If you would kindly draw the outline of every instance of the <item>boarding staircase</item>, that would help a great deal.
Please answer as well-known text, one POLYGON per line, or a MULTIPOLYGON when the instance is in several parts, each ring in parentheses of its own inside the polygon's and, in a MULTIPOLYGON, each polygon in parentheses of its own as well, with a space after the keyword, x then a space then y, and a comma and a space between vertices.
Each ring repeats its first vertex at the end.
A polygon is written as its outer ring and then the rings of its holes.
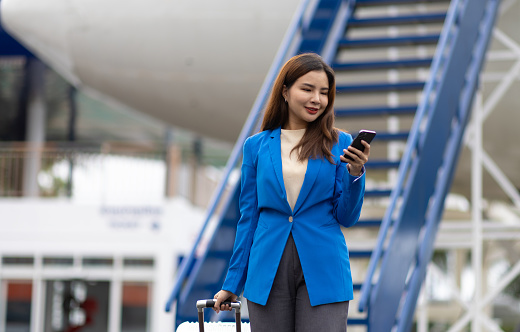
POLYGON ((359 129, 374 129, 379 132, 372 146, 371 159, 367 165, 367 187, 361 219, 356 226, 345 231, 354 271, 358 260, 366 273, 355 287, 359 311, 349 315, 349 326, 359 325, 366 331, 411 331, 416 303, 434 247, 435 238, 462 144, 463 133, 470 116, 472 104, 497 10, 499 0, 421 0, 321 0, 302 2, 299 7, 235 146, 225 171, 225 179, 217 190, 208 211, 206 221, 191 253, 182 261, 174 288, 166 307, 167 312, 176 304, 176 324, 198 318, 194 305, 197 299, 212 297, 223 283, 232 251, 238 217, 239 183, 229 184, 229 176, 239 163, 242 145, 247 137, 258 131, 262 108, 268 96, 270 84, 285 61, 292 55, 303 52, 317 52, 332 66, 337 74, 337 94, 335 106, 338 126, 354 133, 359 129), (373 243, 357 243, 356 238, 366 239, 366 234, 378 234, 373 243), (377 206, 385 206, 377 216, 377 206), (365 235, 357 238, 356 231, 365 235))

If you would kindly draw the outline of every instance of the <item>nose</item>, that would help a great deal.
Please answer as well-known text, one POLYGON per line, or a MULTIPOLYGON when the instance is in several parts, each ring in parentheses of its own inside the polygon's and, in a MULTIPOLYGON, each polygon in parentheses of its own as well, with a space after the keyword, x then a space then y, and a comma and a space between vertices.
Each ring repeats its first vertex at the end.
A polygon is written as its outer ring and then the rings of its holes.
POLYGON ((319 91, 318 91, 314 93, 313 93, 311 97, 311 103, 315 104, 316 105, 320 104, 320 99, 321 95, 319 91))

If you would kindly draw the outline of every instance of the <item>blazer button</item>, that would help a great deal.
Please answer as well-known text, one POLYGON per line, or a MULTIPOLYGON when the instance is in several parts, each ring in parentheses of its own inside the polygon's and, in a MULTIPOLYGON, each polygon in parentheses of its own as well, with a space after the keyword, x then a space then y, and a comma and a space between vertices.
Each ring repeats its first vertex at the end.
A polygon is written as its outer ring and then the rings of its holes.
POLYGON ((291 216, 288 218, 289 222, 293 222, 293 217, 291 216))

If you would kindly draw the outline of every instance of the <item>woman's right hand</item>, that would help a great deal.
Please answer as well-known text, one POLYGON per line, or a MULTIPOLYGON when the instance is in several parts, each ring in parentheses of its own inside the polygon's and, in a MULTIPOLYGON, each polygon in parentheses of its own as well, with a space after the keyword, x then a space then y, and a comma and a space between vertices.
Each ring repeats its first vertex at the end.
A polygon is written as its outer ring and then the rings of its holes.
POLYGON ((234 302, 238 299, 237 295, 225 290, 220 290, 219 292, 215 294, 214 298, 216 301, 214 306, 213 309, 217 313, 218 313, 222 310, 229 311, 232 309, 230 305, 226 304, 225 305, 221 305, 221 303, 227 300, 234 302))

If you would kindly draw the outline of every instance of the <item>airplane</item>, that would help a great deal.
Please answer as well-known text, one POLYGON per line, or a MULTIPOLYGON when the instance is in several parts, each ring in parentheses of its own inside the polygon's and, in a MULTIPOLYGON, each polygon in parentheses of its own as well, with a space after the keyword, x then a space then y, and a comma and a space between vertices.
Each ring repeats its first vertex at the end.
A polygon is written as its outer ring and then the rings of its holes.
POLYGON ((76 87, 95 90, 101 95, 118 101, 164 122, 223 140, 234 141, 240 131, 299 1, 293 0, 239 1, 235 0, 213 1, 209 0, 199 1, 89 1, 85 2, 53 1, 36 2, 29 0, 14 1, 2 0, 1 5, 2 21, 5 28, 28 48, 76 87))
MULTIPOLYGON (((66 1, 2 0, 0 12, 4 28, 19 41, 76 87, 91 92, 108 100, 114 100, 170 125, 188 129, 206 137, 232 142, 236 140, 294 13, 300 4, 299 0, 274 1, 232 0, 174 0, 123 1, 117 0, 66 1)), ((520 161, 520 147, 514 142, 520 117, 520 112, 511 112, 519 107, 514 84, 509 89, 506 85, 497 105, 499 109, 490 116, 485 125, 485 147, 492 159, 508 161, 500 165, 516 187, 520 187, 520 173, 516 172, 520 161)), ((506 61, 488 61, 483 78, 482 91, 487 97, 506 76, 514 81, 519 68, 504 69, 504 65, 516 60, 515 41, 507 43, 507 34, 518 35, 518 22, 516 14, 520 6, 519 1, 509 1, 504 6, 498 25, 506 39, 496 42, 496 58, 506 54, 506 61)), ((469 156, 465 150, 454 185, 469 195, 469 156)), ((493 59, 493 47, 489 57, 493 59)))

